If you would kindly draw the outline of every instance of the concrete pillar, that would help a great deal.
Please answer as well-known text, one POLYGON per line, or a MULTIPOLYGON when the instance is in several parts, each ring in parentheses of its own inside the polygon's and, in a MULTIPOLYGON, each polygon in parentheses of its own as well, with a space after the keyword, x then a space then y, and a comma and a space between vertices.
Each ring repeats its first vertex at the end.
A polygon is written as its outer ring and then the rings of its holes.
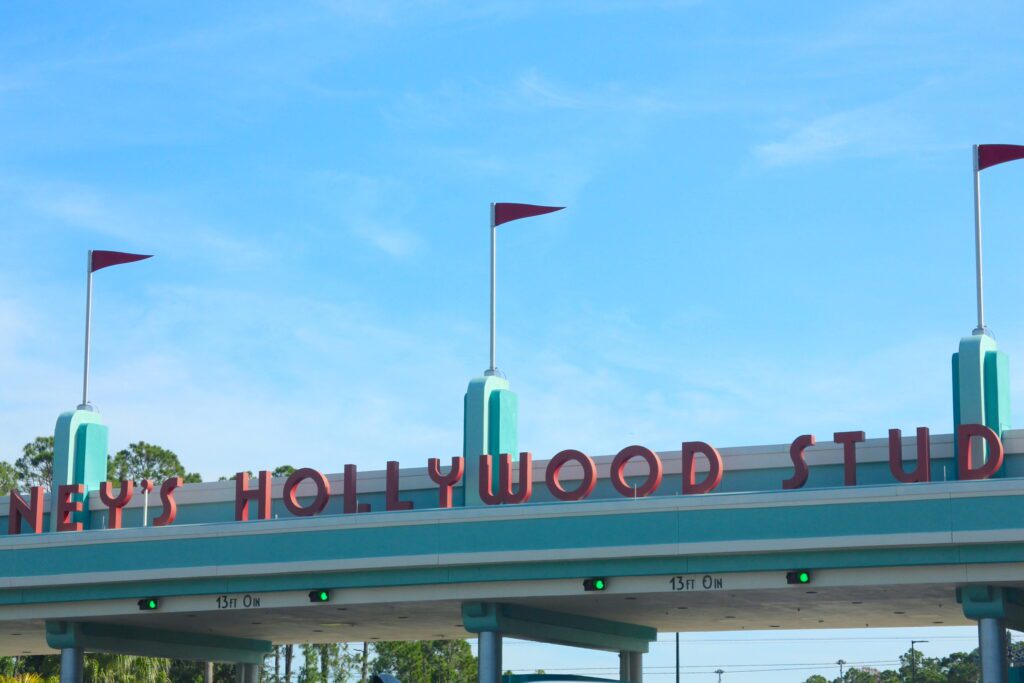
POLYGON ((978 625, 982 679, 982 683, 1008 683, 1008 667, 1007 650, 1005 634, 1006 630, 1004 619, 986 617, 978 620, 978 625))
POLYGON ((501 683, 502 673, 502 638, 501 633, 494 631, 483 631, 478 634, 478 683, 501 683))
POLYGON ((259 667, 255 664, 236 664, 236 679, 237 683, 259 683, 259 667))
POLYGON ((84 650, 81 648, 61 648, 60 683, 83 683, 84 677, 84 650))
POLYGON ((642 683, 643 678, 642 663, 643 654, 640 652, 629 652, 628 655, 629 661, 630 677, 628 680, 632 683, 642 683))
POLYGON ((214 662, 205 662, 204 669, 204 683, 214 683, 214 662))
POLYGON ((642 653, 623 651, 619 653, 619 680, 631 683, 642 683, 642 653))

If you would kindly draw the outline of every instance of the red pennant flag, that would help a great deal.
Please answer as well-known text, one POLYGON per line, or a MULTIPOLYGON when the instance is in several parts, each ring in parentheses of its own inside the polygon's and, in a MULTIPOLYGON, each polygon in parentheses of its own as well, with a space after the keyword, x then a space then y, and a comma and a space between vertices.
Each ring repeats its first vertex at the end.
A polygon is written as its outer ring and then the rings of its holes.
POLYGON ((494 206, 494 225, 497 226, 507 222, 520 219, 549 213, 564 209, 566 207, 555 207, 516 203, 496 203, 494 206))
POLYGON ((95 250, 91 252, 90 272, 95 272, 101 269, 111 266, 134 262, 150 258, 153 255, 144 255, 113 251, 95 250))
POLYGON ((992 166, 1014 160, 1024 159, 1024 146, 1018 145, 996 144, 982 144, 978 146, 978 155, 977 162, 979 171, 992 166))

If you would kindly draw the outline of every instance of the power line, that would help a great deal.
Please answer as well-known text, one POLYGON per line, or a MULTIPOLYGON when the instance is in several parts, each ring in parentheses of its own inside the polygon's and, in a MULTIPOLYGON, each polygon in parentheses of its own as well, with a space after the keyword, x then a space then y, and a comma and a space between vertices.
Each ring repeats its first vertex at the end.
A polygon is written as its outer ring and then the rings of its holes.
MULTIPOLYGON (((849 637, 828 636, 824 637, 762 637, 740 638, 712 638, 680 639, 680 643, 736 643, 759 642, 800 642, 855 641, 908 641, 906 636, 859 636, 849 637)), ((510 639, 505 641, 504 646, 525 646, 546 647, 551 644, 510 639)), ((951 636, 928 636, 933 640, 964 640, 977 641, 977 635, 951 636)), ((662 640, 651 641, 651 645, 674 644, 674 640, 662 640)))
MULTIPOLYGON (((741 664, 705 664, 680 666, 686 669, 714 669, 728 666, 733 673, 742 673, 758 671, 781 671, 814 669, 824 667, 834 667, 836 662, 799 662, 795 663, 763 663, 741 664), (748 667, 758 667, 752 669, 748 667)), ((547 671, 557 672, 566 671, 589 672, 617 672, 618 668, 608 667, 566 667, 556 668, 540 667, 547 671)), ((901 660, 871 660, 847 662, 847 666, 881 666, 899 664, 901 660)), ((644 665, 644 672, 669 669, 668 673, 672 673, 675 665, 644 665)), ((537 667, 530 669, 518 669, 513 671, 530 672, 535 671, 537 667)), ((714 671, 693 671, 690 673, 709 673, 714 671)))

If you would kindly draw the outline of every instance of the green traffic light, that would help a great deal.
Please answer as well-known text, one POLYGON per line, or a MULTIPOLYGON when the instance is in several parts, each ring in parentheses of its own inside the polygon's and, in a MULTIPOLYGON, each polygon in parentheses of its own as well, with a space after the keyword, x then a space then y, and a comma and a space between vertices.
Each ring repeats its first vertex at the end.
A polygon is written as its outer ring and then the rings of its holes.
POLYGON ((148 598, 146 599, 140 599, 137 603, 140 610, 146 611, 157 610, 159 606, 159 601, 155 598, 148 598))
POLYGON ((329 597, 328 593, 325 591, 321 591, 319 595, 321 601, 327 601, 329 597))
POLYGON ((594 585, 595 589, 599 591, 604 590, 605 586, 605 582, 601 579, 597 579, 594 583, 594 585))
POLYGON ((808 572, 804 571, 799 573, 799 579, 800 583, 809 583, 810 579, 810 576, 808 572))

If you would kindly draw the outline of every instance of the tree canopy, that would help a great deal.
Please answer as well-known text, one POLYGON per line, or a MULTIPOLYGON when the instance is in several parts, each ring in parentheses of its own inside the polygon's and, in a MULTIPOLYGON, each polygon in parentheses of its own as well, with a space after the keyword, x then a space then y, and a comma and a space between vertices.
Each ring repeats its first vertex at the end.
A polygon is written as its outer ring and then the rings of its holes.
POLYGON ((174 476, 181 476, 185 483, 197 483, 203 481, 198 473, 188 473, 174 452, 159 446, 141 440, 118 452, 108 464, 108 479, 113 481, 122 480, 138 481, 144 479, 160 482, 174 476))
POLYGON ((19 486, 26 489, 35 486, 42 486, 47 489, 51 489, 53 468, 54 448, 54 438, 50 436, 39 436, 23 447, 23 454, 14 464, 19 486))
POLYGON ((376 657, 371 665, 372 673, 388 673, 394 675, 402 681, 415 681, 419 683, 474 683, 477 679, 477 662, 467 641, 461 640, 431 640, 427 641, 387 641, 374 644, 376 657))

